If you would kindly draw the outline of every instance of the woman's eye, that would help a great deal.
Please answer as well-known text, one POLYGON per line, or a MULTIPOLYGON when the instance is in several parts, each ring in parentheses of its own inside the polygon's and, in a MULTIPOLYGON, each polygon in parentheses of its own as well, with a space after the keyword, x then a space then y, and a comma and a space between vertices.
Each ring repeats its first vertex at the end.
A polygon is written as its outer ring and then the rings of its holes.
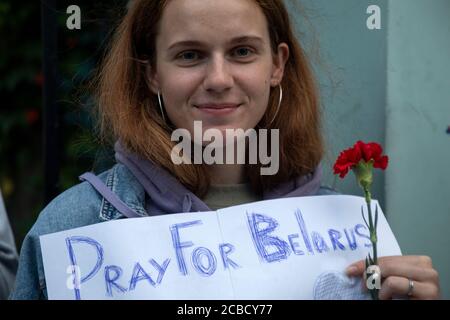
POLYGON ((245 47, 241 47, 234 50, 235 54, 237 57, 246 57, 250 56, 253 52, 250 48, 245 47))
POLYGON ((191 61, 195 60, 199 58, 199 54, 197 52, 193 51, 186 51, 181 53, 177 56, 177 57, 182 60, 187 61, 191 61))

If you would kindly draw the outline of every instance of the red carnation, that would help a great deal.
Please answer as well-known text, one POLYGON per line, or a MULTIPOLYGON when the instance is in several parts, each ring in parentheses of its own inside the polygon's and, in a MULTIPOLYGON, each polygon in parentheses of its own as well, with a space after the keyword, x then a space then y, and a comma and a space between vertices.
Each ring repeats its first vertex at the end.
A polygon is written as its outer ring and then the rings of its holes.
MULTIPOLYGON (((371 194, 370 190, 372 183, 373 176, 372 172, 374 168, 386 169, 388 164, 388 157, 382 154, 382 147, 377 143, 373 142, 369 143, 365 143, 361 141, 358 141, 353 147, 341 152, 333 167, 334 174, 338 174, 341 178, 345 177, 350 169, 354 172, 358 183, 363 190, 367 206, 367 213, 368 219, 366 220, 362 207, 361 210, 364 221, 369 230, 373 253, 366 258, 366 269, 371 265, 377 265, 377 235, 376 231, 378 219, 378 207, 375 211, 375 217, 372 216, 371 201, 371 194)), ((374 288, 369 290, 373 299, 378 299, 378 289, 374 288)))
POLYGON ((350 169, 352 169, 357 166, 360 162, 362 160, 367 163, 372 162, 374 168, 379 168, 383 170, 387 169, 388 161, 388 157, 382 154, 382 147, 378 143, 372 142, 367 144, 359 140, 353 147, 343 151, 340 154, 334 165, 334 174, 339 174, 340 178, 344 178, 350 169))

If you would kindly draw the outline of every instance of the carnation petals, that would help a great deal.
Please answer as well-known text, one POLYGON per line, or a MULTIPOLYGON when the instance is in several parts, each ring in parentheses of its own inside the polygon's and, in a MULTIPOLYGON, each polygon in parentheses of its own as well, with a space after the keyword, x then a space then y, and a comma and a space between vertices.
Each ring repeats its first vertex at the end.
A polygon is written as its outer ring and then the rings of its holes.
POLYGON ((339 174, 340 178, 343 178, 347 175, 348 171, 358 164, 361 160, 362 161, 366 162, 373 161, 373 168, 379 168, 383 170, 387 168, 389 159, 387 155, 382 155, 383 150, 379 143, 374 142, 366 143, 362 141, 357 141, 355 145, 351 148, 345 150, 341 152, 333 167, 334 170, 334 174, 339 174))

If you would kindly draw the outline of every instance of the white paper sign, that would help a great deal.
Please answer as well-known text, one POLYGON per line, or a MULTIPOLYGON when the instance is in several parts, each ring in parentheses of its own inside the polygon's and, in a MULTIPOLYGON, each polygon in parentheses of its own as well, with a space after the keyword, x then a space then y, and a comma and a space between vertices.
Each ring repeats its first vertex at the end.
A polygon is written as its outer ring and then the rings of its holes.
MULTIPOLYGON (((368 230, 362 218, 361 208, 367 209, 363 197, 338 195, 291 198, 257 202, 210 212, 186 213, 131 219, 121 219, 42 236, 40 238, 49 299, 342 299, 366 299, 368 295, 362 294, 359 279, 350 279, 344 275, 345 268, 351 263, 366 257, 371 250, 368 230)), ((400 248, 379 207, 378 238, 378 256, 401 255, 400 248)), ((373 208, 379 204, 373 201, 373 208)))

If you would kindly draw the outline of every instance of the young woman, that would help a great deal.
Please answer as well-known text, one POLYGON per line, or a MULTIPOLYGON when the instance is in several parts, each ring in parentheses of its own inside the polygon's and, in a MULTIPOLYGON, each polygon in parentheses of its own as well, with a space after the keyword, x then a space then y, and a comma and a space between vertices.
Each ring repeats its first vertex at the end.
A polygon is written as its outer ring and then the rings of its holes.
MULTIPOLYGON (((297 196, 332 194, 332 190, 320 186, 320 162, 323 154, 318 97, 311 70, 302 48, 294 36, 286 9, 281 0, 134 0, 117 31, 99 76, 98 99, 100 122, 103 131, 111 134, 115 142, 117 165, 98 176, 83 175, 84 182, 66 191, 46 207, 25 239, 22 249, 15 291, 11 297, 18 299, 46 298, 45 280, 39 243, 40 235, 124 217, 145 216, 184 212, 204 211, 258 200, 297 196), (174 163, 172 155, 176 142, 171 141, 171 134, 178 129, 195 137, 195 121, 201 124, 201 134, 212 128, 224 133, 228 129, 279 129, 279 140, 267 141, 267 149, 278 146, 279 164, 276 174, 261 176, 262 160, 255 163, 210 164, 174 163)), ((384 299, 407 294, 414 298, 437 298, 439 290, 437 274, 427 257, 405 256, 379 259, 384 280, 380 295, 384 299)), ((364 262, 358 262, 349 269, 349 276, 363 276, 364 262)), ((240 140, 225 137, 222 142, 229 147, 240 140)), ((252 154, 243 157, 248 161, 252 154)))

